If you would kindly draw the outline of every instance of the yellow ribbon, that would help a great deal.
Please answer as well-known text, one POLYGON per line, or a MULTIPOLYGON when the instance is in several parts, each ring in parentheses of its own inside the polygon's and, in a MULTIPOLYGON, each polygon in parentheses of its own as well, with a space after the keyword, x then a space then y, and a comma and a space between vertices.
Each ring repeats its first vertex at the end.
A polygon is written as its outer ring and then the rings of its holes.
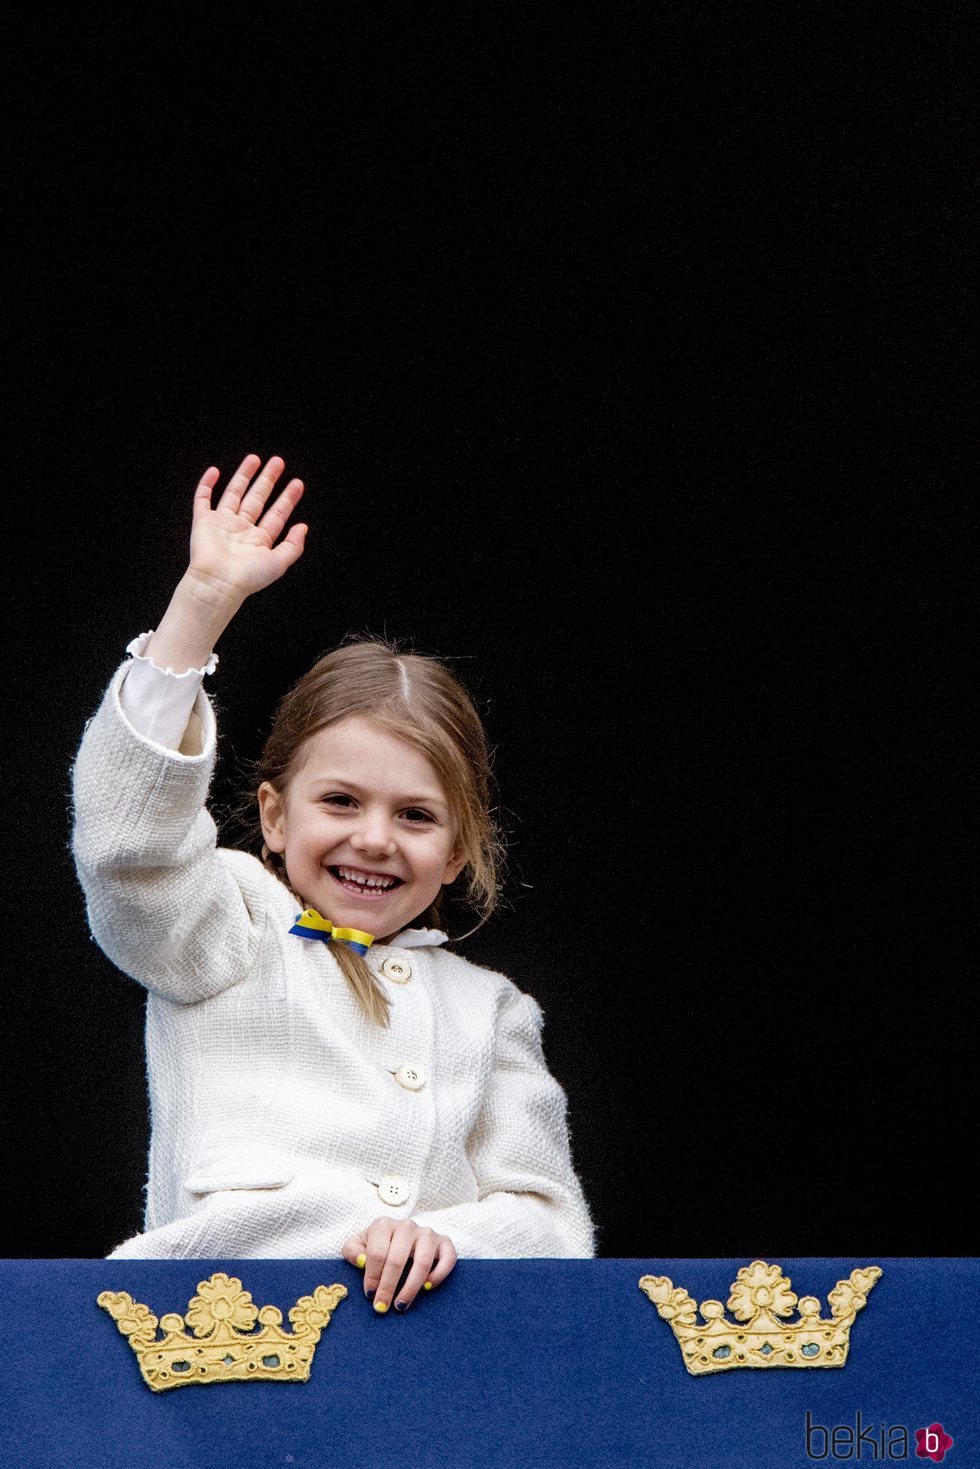
POLYGON ((323 918, 315 909, 309 908, 298 915, 289 933, 308 939, 318 940, 327 943, 334 941, 344 942, 357 952, 365 954, 374 941, 374 936, 366 932, 352 928, 335 927, 330 920, 323 918))

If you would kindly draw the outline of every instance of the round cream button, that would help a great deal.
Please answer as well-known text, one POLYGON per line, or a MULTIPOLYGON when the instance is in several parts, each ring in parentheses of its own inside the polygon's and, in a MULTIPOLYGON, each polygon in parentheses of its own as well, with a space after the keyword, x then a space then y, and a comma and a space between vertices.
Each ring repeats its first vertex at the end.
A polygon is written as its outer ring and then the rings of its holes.
POLYGON ((391 1206, 398 1206, 404 1203, 409 1195, 409 1184, 403 1177, 396 1175, 385 1175, 378 1186, 378 1194, 382 1201, 391 1206))
POLYGON ((381 971, 384 976, 393 982, 403 984, 409 982, 412 977, 412 968, 405 960, 389 957, 382 962, 381 971))
POLYGON ((401 1086, 408 1090, 417 1091, 425 1085, 426 1075, 422 1067, 408 1063, 402 1063, 395 1072, 396 1079, 401 1086))

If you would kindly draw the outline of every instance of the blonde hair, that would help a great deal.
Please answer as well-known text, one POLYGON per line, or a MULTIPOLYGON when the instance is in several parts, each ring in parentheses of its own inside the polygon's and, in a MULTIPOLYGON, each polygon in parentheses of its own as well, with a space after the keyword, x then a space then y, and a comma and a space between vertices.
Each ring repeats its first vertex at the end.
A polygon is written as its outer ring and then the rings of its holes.
MULTIPOLYGON (((491 756, 483 726, 471 697, 453 673, 438 659, 402 649, 385 639, 371 637, 348 642, 322 657, 281 699, 257 766, 257 785, 267 782, 280 797, 285 795, 290 778, 302 762, 304 743, 321 729, 350 717, 362 717, 421 751, 430 762, 443 787, 457 824, 457 852, 465 858, 458 882, 464 883, 462 898, 478 915, 480 928, 498 904, 505 843, 493 817, 491 756)), ((340 942, 330 947, 364 1013, 382 1027, 389 1024, 390 1001, 363 957, 340 942)), ((291 889, 283 856, 262 846, 262 861, 269 871, 291 889)), ((441 927, 441 892, 419 920, 424 927, 441 927)))

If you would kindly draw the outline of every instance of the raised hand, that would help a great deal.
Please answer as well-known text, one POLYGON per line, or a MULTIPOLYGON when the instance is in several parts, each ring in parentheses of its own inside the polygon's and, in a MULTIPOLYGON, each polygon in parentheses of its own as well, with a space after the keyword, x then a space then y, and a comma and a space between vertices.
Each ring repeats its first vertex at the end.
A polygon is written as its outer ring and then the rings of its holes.
POLYGON ((221 474, 213 465, 205 472, 195 490, 191 539, 190 576, 209 592, 239 601, 277 581, 302 554, 307 530, 306 524, 293 525, 280 541, 284 527, 304 492, 303 481, 293 477, 269 504, 271 494, 285 467, 283 460, 274 455, 257 476, 261 461, 258 455, 246 456, 220 496, 217 506, 212 506, 212 494, 221 474))
POLYGON ((279 579, 302 555, 308 526, 296 523, 281 537, 288 520, 303 494, 303 482, 292 478, 270 504, 270 498, 285 466, 281 458, 273 456, 257 476, 261 461, 258 455, 247 455, 229 482, 215 507, 210 503, 221 472, 212 465, 200 479, 194 498, 190 563, 145 651, 157 666, 177 673, 204 666, 211 650, 246 598, 279 579))

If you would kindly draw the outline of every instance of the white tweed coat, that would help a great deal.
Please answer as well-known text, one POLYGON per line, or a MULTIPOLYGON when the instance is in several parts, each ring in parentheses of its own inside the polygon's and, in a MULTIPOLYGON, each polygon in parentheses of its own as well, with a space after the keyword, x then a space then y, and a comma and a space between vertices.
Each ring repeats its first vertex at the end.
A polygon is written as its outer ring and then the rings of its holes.
POLYGON ((384 959, 402 959, 412 975, 404 985, 382 980, 392 999, 391 1027, 383 1030, 363 1016, 327 946, 288 934, 298 909, 293 896, 250 855, 218 848, 216 830, 205 806, 215 755, 215 721, 203 691, 194 707, 202 728, 202 755, 185 756, 144 739, 129 725, 118 702, 124 663, 86 731, 74 768, 74 854, 94 937, 112 962, 147 988, 146 1043, 151 1113, 151 1137, 144 1232, 116 1248, 113 1257, 317 1257, 338 1256, 343 1242, 380 1215, 411 1218, 449 1236, 461 1257, 592 1256, 593 1238, 588 1211, 571 1162, 564 1092, 547 1070, 540 1041, 541 1009, 508 979, 437 946, 372 948, 367 960, 379 975, 384 959), (425 1074, 420 1090, 405 1089, 394 1074, 406 1062, 425 1074), (394 1179, 405 1198, 395 1206, 378 1195, 394 1179))

